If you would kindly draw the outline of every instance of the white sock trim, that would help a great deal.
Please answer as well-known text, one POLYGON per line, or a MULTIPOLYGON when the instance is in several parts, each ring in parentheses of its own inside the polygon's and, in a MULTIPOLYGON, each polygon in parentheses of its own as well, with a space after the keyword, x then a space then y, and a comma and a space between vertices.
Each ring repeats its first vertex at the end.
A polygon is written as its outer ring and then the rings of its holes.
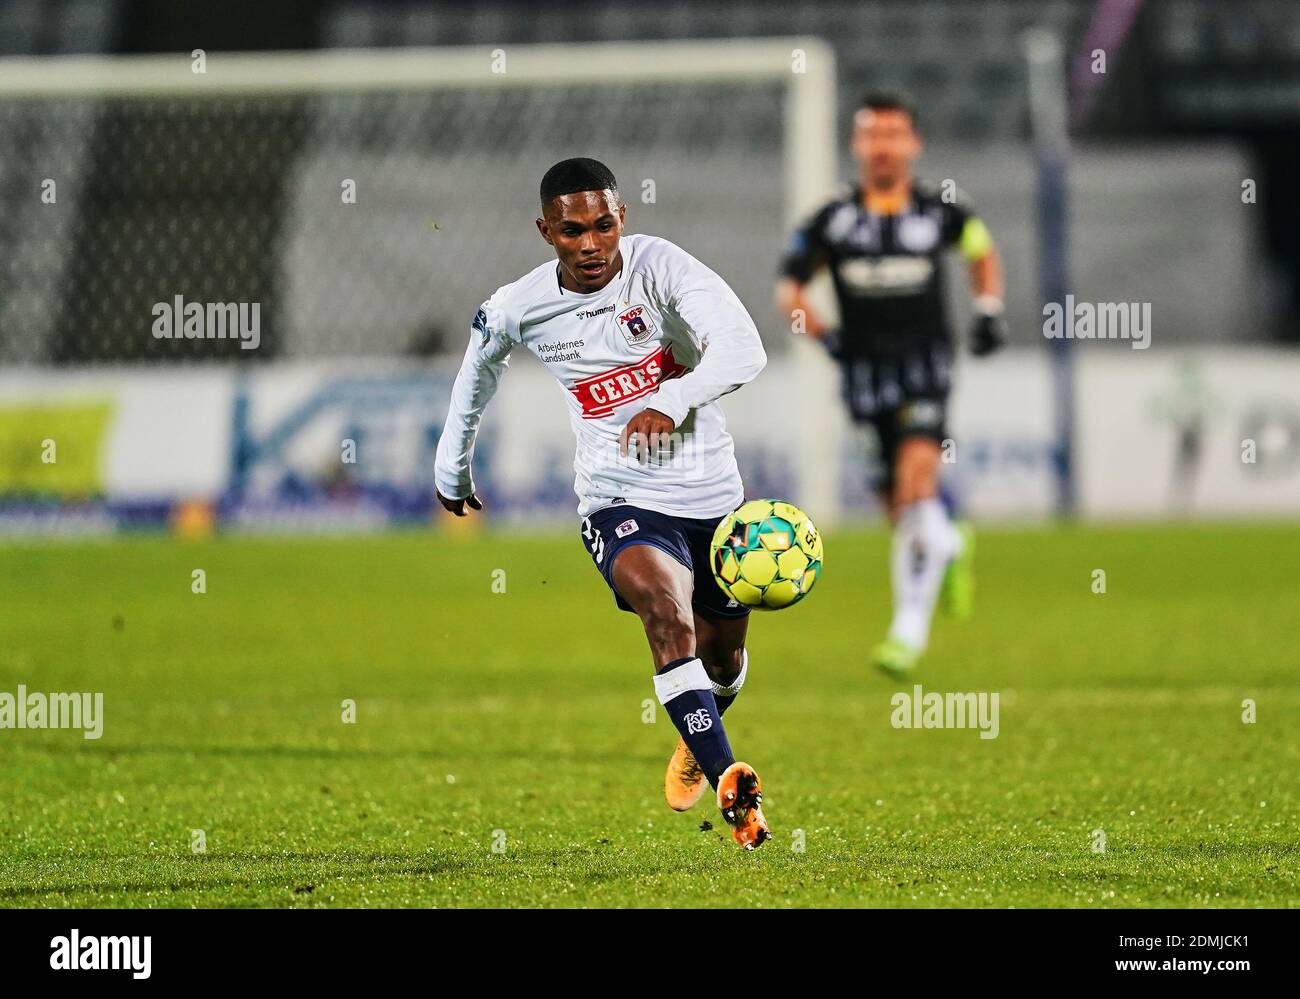
POLYGON ((712 690, 713 686, 712 682, 708 677, 700 658, 695 658, 665 673, 655 675, 653 679, 656 692, 660 704, 664 705, 683 693, 696 690, 712 690))
POLYGON ((742 667, 737 677, 729 687, 714 682, 711 689, 715 695, 724 695, 733 696, 737 695, 743 686, 747 675, 748 661, 747 648, 742 648, 742 667))

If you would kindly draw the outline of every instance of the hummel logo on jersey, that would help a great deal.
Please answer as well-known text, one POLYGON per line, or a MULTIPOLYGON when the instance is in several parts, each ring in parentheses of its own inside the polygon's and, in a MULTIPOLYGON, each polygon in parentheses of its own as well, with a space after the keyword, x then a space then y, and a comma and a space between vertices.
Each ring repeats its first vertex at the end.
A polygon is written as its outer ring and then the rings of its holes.
POLYGON ((583 419, 598 419, 611 415, 615 408, 649 393, 661 382, 684 374, 690 369, 673 359, 672 346, 660 347, 642 360, 584 378, 574 383, 570 390, 577 398, 581 406, 583 419))
POLYGON ((617 537, 621 538, 633 533, 639 529, 635 519, 629 519, 618 525, 615 532, 617 537))
POLYGON ((688 733, 696 733, 710 730, 712 726, 712 718, 706 708, 701 708, 696 711, 688 713, 684 716, 688 729, 688 733))
POLYGON ((613 312, 616 308, 612 303, 608 306, 600 309, 592 310, 583 310, 575 313, 575 318, 582 320, 613 312))

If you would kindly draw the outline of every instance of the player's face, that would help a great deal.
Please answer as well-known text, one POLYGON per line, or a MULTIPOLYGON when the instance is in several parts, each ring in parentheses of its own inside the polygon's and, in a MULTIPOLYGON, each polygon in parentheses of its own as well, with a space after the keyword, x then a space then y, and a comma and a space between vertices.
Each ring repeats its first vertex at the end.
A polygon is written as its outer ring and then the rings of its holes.
POLYGON ((921 141, 913 126, 911 117, 906 111, 861 109, 855 116, 852 149, 855 159, 866 168, 872 183, 891 184, 909 173, 921 150, 921 141))
POLYGON ((616 275, 621 267, 619 240, 623 230, 626 207, 620 204, 611 190, 579 192, 556 197, 544 206, 544 217, 535 221, 545 241, 553 246, 559 259, 564 287, 584 293, 600 290, 616 275))

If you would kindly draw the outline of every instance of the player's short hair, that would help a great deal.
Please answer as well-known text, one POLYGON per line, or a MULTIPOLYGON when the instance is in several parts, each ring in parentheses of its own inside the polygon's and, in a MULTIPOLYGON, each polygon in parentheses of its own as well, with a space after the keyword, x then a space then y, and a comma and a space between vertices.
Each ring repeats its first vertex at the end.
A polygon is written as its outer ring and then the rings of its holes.
POLYGON ((919 130, 919 115, 913 100, 901 91, 891 90, 873 90, 865 94, 860 103, 860 108, 875 111, 900 111, 906 113, 909 117, 913 128, 919 130))
POLYGON ((612 191, 617 199, 618 193, 617 182, 610 169, 598 160, 582 157, 575 157, 558 162, 547 171, 540 184, 540 199, 543 206, 552 199, 561 195, 587 191, 612 191))

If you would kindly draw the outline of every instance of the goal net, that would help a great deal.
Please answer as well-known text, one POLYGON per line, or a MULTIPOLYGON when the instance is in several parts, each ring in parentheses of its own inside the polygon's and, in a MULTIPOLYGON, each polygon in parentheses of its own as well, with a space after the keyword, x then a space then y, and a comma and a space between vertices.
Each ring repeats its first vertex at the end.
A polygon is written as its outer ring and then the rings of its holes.
MULTIPOLYGON (((818 39, 779 39, 236 55, 197 51, 169 56, 0 59, 0 208, 0 367, 164 370, 211 360, 258 368, 264 362, 459 356, 475 309, 496 287, 525 273, 550 253, 532 227, 539 177, 552 162, 577 154, 606 161, 620 181, 631 231, 665 235, 707 263, 730 282, 757 320, 771 355, 799 363, 789 330, 771 308, 772 282, 788 228, 833 187, 835 72, 831 49, 818 39), (202 337, 182 334, 187 308, 197 303, 207 322, 202 337), (213 335, 214 316, 230 326, 225 336, 213 335), (255 345, 242 327, 257 321, 255 345)), ((832 503, 833 482, 814 483, 818 461, 834 461, 812 431, 801 452, 804 484, 832 503)), ((819 412, 822 392, 793 403, 790 419, 819 412)))

